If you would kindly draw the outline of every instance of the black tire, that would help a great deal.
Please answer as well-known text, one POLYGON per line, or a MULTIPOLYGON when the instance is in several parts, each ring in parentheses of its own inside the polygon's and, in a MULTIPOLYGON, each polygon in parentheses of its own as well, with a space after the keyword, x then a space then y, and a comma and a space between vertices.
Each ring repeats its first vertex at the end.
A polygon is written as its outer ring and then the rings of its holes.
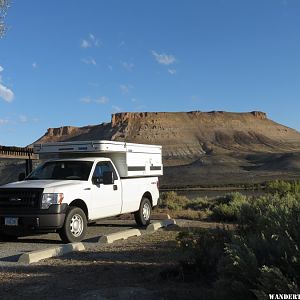
POLYGON ((82 209, 75 207, 70 206, 70 207, 65 218, 64 224, 62 228, 60 229, 59 234, 61 239, 64 243, 68 243, 79 242, 83 239, 86 233, 87 227, 87 221, 86 216, 82 209))
POLYGON ((140 204, 139 210, 134 213, 135 220, 138 226, 146 226, 150 224, 152 210, 152 206, 150 201, 148 198, 144 197, 143 197, 140 204))

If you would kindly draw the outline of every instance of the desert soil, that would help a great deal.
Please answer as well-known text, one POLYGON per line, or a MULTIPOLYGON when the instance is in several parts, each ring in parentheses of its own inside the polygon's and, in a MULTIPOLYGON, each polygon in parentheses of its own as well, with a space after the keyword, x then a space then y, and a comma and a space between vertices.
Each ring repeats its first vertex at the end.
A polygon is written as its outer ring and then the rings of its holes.
POLYGON ((110 299, 203 299, 203 289, 197 281, 185 282, 180 274, 174 271, 179 261, 184 259, 184 254, 177 246, 176 237, 180 230, 189 230, 193 227, 215 226, 217 224, 211 224, 195 221, 183 221, 181 226, 186 228, 174 227, 132 238, 126 241, 118 241, 110 245, 98 245, 83 252, 72 253, 66 256, 50 259, 28 266, 8 267, 0 269, 0 299, 110 299))

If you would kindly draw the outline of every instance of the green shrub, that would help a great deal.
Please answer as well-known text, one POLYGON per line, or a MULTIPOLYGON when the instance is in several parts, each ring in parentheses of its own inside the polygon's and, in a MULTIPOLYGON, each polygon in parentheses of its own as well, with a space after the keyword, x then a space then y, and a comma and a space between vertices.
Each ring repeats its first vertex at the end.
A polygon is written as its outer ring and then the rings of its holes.
POLYGON ((233 193, 221 198, 218 198, 217 201, 220 204, 216 204, 212 209, 212 218, 217 221, 226 221, 230 222, 238 220, 240 211, 242 206, 246 204, 248 204, 249 201, 247 197, 241 194, 236 192, 237 193, 233 193))
POLYGON ((161 193, 160 200, 161 200, 160 207, 162 208, 166 208, 170 210, 177 210, 175 211, 182 210, 204 211, 210 210, 213 206, 213 202, 209 200, 206 197, 204 198, 199 197, 195 199, 189 199, 185 196, 178 195, 176 192, 172 191, 168 192, 161 193))
POLYGON ((263 266, 260 270, 260 275, 258 279, 258 283, 256 289, 253 290, 253 292, 256 296, 258 300, 263 300, 268 299, 268 294, 279 294, 283 293, 292 294, 298 294, 299 290, 296 284, 288 278, 284 276, 280 269, 276 267, 271 267, 263 266))
POLYGON ((190 209, 198 211, 200 210, 204 210, 211 209, 213 206, 214 205, 213 202, 206 197, 204 198, 198 197, 198 198, 190 200, 185 206, 184 208, 186 209, 190 209))
POLYGON ((300 282, 300 197, 298 193, 285 192, 281 194, 276 193, 256 198, 248 198, 239 194, 233 194, 219 202, 212 210, 215 217, 237 221, 238 226, 233 233, 229 233, 224 230, 220 231, 204 230, 180 236, 180 245, 189 253, 188 257, 189 265, 193 264, 202 281, 205 277, 213 282, 213 292, 216 298, 229 299, 266 299, 267 293, 299 293, 300 282))
POLYGON ((281 180, 277 180, 269 182, 266 185, 266 189, 267 193, 273 194, 278 194, 282 196, 288 194, 288 193, 293 194, 299 194, 300 192, 300 182, 298 181, 294 181, 290 182, 281 180))
POLYGON ((168 192, 161 193, 160 198, 161 202, 160 206, 163 208, 166 208, 170 210, 182 210, 190 201, 187 197, 178 195, 176 192, 172 191, 168 192))
POLYGON ((194 272, 204 280, 209 281, 216 278, 217 274, 217 267, 219 260, 224 254, 224 244, 230 241, 230 232, 223 229, 212 229, 206 230, 201 228, 190 232, 181 232, 177 238, 179 246, 183 249, 186 255, 186 260, 181 262, 182 267, 184 272, 185 270, 189 271, 188 266, 192 265, 195 266, 194 272))

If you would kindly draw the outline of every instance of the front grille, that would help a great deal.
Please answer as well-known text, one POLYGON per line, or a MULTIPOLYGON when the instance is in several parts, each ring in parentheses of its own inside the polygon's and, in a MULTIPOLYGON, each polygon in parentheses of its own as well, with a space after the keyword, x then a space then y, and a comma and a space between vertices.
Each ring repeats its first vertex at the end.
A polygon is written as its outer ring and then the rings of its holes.
POLYGON ((40 208, 41 198, 43 193, 43 189, 33 189, 30 188, 26 189, 0 189, 0 208, 40 208))

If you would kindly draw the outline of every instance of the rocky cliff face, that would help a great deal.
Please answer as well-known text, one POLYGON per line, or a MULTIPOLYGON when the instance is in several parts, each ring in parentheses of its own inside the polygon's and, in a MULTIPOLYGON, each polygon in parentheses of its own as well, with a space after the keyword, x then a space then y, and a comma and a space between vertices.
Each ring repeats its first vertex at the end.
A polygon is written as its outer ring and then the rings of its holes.
POLYGON ((205 112, 193 111, 191 112, 166 112, 118 113, 112 115, 111 123, 104 123, 99 125, 82 127, 72 127, 68 126, 48 129, 45 135, 36 142, 42 143, 54 141, 106 139, 139 143, 158 144, 162 145, 164 158, 171 164, 186 161, 192 161, 200 157, 205 154, 236 152, 249 152, 258 151, 269 152, 292 151, 300 148, 300 133, 294 130, 274 122, 268 119, 265 113, 257 111, 246 113, 234 113, 219 111, 205 112))
MULTIPOLYGON (((65 126, 57 128, 50 128, 36 143, 43 143, 59 141, 84 140, 94 140, 105 139, 140 143, 159 144, 163 146, 164 176, 160 177, 162 187, 174 187, 201 186, 235 184, 250 184, 277 179, 300 179, 300 133, 294 130, 279 124, 268 119, 265 113, 256 111, 247 113, 234 113, 219 111, 205 112, 194 111, 190 112, 159 112, 125 113, 112 114, 111 122, 92 126, 79 127, 65 126)), ((18 173, 22 171, 22 162, 0 161, 0 184, 15 180, 18 173)))

